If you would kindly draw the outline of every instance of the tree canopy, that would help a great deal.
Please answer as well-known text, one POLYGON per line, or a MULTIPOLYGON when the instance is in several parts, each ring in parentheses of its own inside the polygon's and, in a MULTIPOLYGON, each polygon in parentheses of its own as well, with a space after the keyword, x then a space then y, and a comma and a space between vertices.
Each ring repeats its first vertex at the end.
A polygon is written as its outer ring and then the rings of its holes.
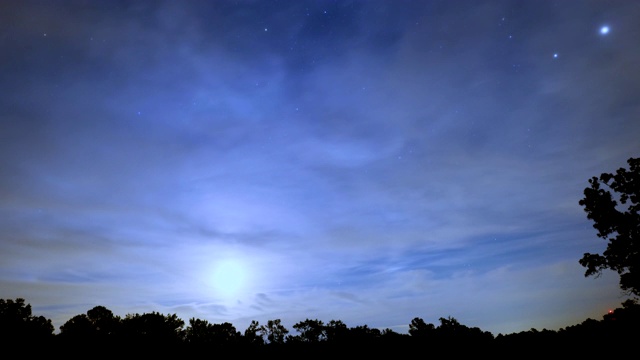
POLYGON ((26 303, 23 298, 18 298, 14 300, 8 299, 0 299, 0 339, 8 342, 25 337, 40 339, 48 338, 53 336, 54 328, 50 319, 46 319, 45 317, 32 315, 31 305, 26 303))
POLYGON ((526 348, 528 353, 538 349, 538 355, 548 355, 548 348, 561 346, 572 351, 576 357, 591 355, 592 349, 584 346, 586 339, 603 340, 609 343, 608 352, 622 353, 631 348, 639 333, 640 304, 628 299, 622 307, 605 314, 600 322, 589 318, 582 323, 558 331, 533 329, 517 333, 494 336, 489 332, 465 325, 452 317, 440 317, 438 326, 417 317, 410 322, 408 334, 397 333, 389 328, 382 330, 364 325, 349 327, 340 320, 332 320, 326 323, 317 319, 306 319, 292 326, 299 334, 287 337, 288 331, 279 319, 269 320, 265 326, 254 320, 242 334, 230 323, 212 323, 192 317, 188 325, 175 314, 164 315, 158 312, 129 314, 121 318, 102 306, 96 306, 85 314, 76 315, 60 327, 61 334, 52 334, 51 321, 41 316, 32 316, 30 305, 22 299, 0 301, 0 347, 9 355, 14 348, 23 356, 42 357, 63 352, 67 357, 84 358, 99 354, 103 357, 203 357, 263 357, 298 358, 303 356, 328 357, 344 354, 361 357, 377 357, 390 350, 398 357, 408 357, 426 349, 446 349, 451 354, 459 356, 485 354, 495 355, 501 353, 513 357, 512 347, 526 348))
POLYGON ((585 253, 579 262, 586 268, 585 276, 598 275, 605 269, 616 271, 620 276, 620 288, 630 294, 640 297, 640 217, 638 213, 640 209, 640 158, 628 158, 629 169, 619 168, 615 174, 603 173, 598 177, 593 177, 589 180, 590 186, 584 189, 584 197, 579 203, 587 214, 587 218, 594 222, 593 227, 598 231, 597 236, 608 241, 607 249, 601 254, 585 253))

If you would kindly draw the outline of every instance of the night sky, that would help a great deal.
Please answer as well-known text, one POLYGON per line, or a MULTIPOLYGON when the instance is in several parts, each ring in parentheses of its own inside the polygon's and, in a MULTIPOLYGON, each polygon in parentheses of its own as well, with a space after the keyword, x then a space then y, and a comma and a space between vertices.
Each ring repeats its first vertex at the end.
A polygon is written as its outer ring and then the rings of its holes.
POLYGON ((585 252, 600 253, 607 247, 578 203, 590 177, 625 167, 627 158, 640 156, 640 2, 624 1, 3 1, 0 9, 0 298, 24 298, 35 314, 51 318, 56 330, 72 317, 101 304, 121 316, 154 311, 217 323, 230 322, 241 332, 254 320, 281 319, 286 328, 307 318, 404 331, 415 316, 437 325, 446 316, 497 335, 543 328, 554 330, 601 316, 624 301, 615 272, 607 271, 599 278, 586 277, 578 261, 585 252))

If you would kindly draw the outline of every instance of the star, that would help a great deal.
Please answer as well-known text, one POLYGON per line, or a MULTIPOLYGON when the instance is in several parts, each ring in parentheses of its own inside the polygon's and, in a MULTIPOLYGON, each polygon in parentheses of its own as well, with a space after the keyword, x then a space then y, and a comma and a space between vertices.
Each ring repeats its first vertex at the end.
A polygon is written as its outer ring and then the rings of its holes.
POLYGON ((554 53, 553 56, 553 58, 558 58, 559 55, 556 53, 554 53))
POLYGON ((605 35, 609 33, 610 29, 609 27, 605 25, 600 28, 600 34, 605 35))

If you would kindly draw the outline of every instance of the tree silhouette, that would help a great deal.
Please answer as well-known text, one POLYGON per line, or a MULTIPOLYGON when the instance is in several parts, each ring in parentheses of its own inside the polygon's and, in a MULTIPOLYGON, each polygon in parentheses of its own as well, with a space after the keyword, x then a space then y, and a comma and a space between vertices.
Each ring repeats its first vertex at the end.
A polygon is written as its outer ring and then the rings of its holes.
POLYGON ((22 299, 12 300, 0 300, 0 346, 8 355, 14 349, 25 357, 44 357, 56 354, 81 358, 100 356, 107 357, 169 358, 178 357, 240 357, 289 358, 306 356, 321 357, 347 357, 362 358, 377 357, 392 351, 395 357, 411 357, 426 349, 446 349, 447 354, 458 357, 473 356, 514 357, 513 349, 526 349, 527 355, 543 357, 561 351, 576 357, 593 357, 593 348, 584 344, 606 343, 607 356, 637 354, 634 345, 640 334, 640 304, 631 299, 624 302, 623 307, 610 311, 600 322, 589 318, 582 323, 555 331, 544 329, 540 331, 534 329, 495 337, 489 332, 484 332, 478 328, 465 326, 453 317, 440 318, 440 325, 427 324, 421 318, 414 318, 409 325, 409 334, 399 334, 389 328, 382 330, 364 325, 348 328, 341 320, 332 320, 324 326, 322 321, 306 319, 293 326, 301 335, 292 337, 278 319, 269 321, 265 327, 254 320, 242 336, 231 323, 214 324, 192 317, 187 328, 183 329, 184 322, 175 315, 163 315, 159 313, 131 314, 121 319, 102 306, 98 306, 81 315, 74 316, 61 327, 61 334, 54 335, 50 320, 32 315, 30 306, 22 299), (265 345, 264 337, 269 339, 269 345, 265 345))
POLYGON ((378 339, 381 335, 381 331, 376 328, 370 328, 367 324, 353 327, 349 329, 349 334, 351 341, 360 342, 366 342, 370 343, 378 339))
POLYGON ((430 323, 428 325, 423 319, 416 317, 411 322, 409 326, 409 330, 408 331, 411 336, 418 338, 427 337, 434 334, 435 329, 435 325, 430 323))
POLYGON ((251 323, 248 327, 244 332, 243 338, 244 342, 250 345, 264 345, 264 340, 265 328, 259 324, 259 322, 253 319, 251 323))
POLYGON ((241 335, 232 324, 228 322, 218 323, 214 324, 211 328, 213 338, 215 343, 219 345, 231 346, 236 344, 239 340, 241 335))
POLYGON ((125 337, 132 341, 143 343, 161 343, 167 345, 176 344, 182 342, 184 337, 184 321, 178 318, 176 314, 165 315, 155 312, 140 314, 128 314, 122 321, 123 333, 125 337))
POLYGON ((488 332, 484 332, 480 329, 476 327, 469 327, 460 323, 457 319, 450 316, 446 318, 440 318, 441 325, 436 330, 439 334, 439 338, 444 338, 452 340, 463 340, 469 342, 479 343, 480 342, 486 342, 493 339, 493 335, 488 332))
POLYGON ((64 338, 80 338, 86 341, 90 341, 105 340, 112 335, 118 334, 121 319, 114 315, 112 311, 103 306, 96 306, 85 313, 87 314, 80 314, 73 317, 63 324, 60 328, 60 335, 64 338))
POLYGON ((315 320, 306 319, 303 321, 301 321, 293 325, 293 328, 299 332, 298 336, 291 338, 303 342, 312 343, 316 343, 327 340, 326 330, 323 322, 319 320, 315 319, 315 320))
POLYGON ((458 335, 464 331, 465 326, 460 324, 458 320, 453 317, 449 316, 446 318, 443 317, 439 318, 440 324, 437 329, 440 334, 448 337, 452 337, 458 335))
POLYGON ((46 319, 45 317, 32 315, 31 305, 26 303, 22 297, 15 300, 8 300, 0 299, 0 340, 8 344, 22 339, 39 340, 49 340, 53 335, 54 328, 50 319, 46 319))
POLYGON ((196 345, 205 345, 213 344, 215 340, 213 336, 213 324, 211 324, 206 320, 202 320, 194 318, 189 319, 189 325, 185 331, 185 339, 188 343, 196 345))
POLYGON ((117 332, 121 321, 120 317, 114 315, 112 311, 103 306, 95 306, 95 307, 87 311, 87 316, 89 320, 90 320, 99 336, 107 336, 117 332))
POLYGON ((89 318, 86 314, 79 314, 66 321, 60 328, 60 335, 66 338, 81 338, 85 340, 94 338, 96 335, 96 331, 93 324, 89 318))
POLYGON ((619 284, 621 289, 629 294, 640 296, 640 217, 639 213, 640 207, 640 158, 628 158, 629 170, 620 167, 615 174, 604 173, 597 177, 589 179, 590 187, 585 188, 584 197, 579 203, 587 214, 587 218, 594 221, 593 227, 598 231, 597 236, 609 242, 602 255, 598 254, 585 253, 578 263, 587 268, 584 276, 600 275, 603 269, 615 270, 620 276, 619 284), (617 194, 617 199, 612 195, 611 191, 617 194))
POLYGON ((348 336, 349 330, 346 324, 340 320, 330 320, 325 327, 325 331, 328 342, 335 343, 345 342, 348 336))
POLYGON ((185 339, 188 343, 196 345, 208 345, 223 346, 227 347, 236 345, 239 342, 241 335, 232 324, 227 322, 220 324, 212 324, 207 321, 194 318, 189 319, 190 324, 185 331, 185 339))
POLYGON ((267 338, 270 344, 284 344, 286 336, 290 331, 284 327, 281 323, 281 319, 276 319, 274 320, 268 320, 266 327, 265 327, 267 338))

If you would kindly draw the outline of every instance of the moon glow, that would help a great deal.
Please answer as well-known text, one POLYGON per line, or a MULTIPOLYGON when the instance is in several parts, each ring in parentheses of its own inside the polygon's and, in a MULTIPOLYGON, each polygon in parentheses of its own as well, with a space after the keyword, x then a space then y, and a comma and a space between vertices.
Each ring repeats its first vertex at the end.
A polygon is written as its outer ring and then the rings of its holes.
POLYGON ((242 296, 245 290, 247 290, 249 281, 249 272, 247 266, 242 261, 235 259, 225 259, 218 262, 213 266, 211 280, 211 285, 213 288, 215 296, 228 300, 235 300, 242 296))

